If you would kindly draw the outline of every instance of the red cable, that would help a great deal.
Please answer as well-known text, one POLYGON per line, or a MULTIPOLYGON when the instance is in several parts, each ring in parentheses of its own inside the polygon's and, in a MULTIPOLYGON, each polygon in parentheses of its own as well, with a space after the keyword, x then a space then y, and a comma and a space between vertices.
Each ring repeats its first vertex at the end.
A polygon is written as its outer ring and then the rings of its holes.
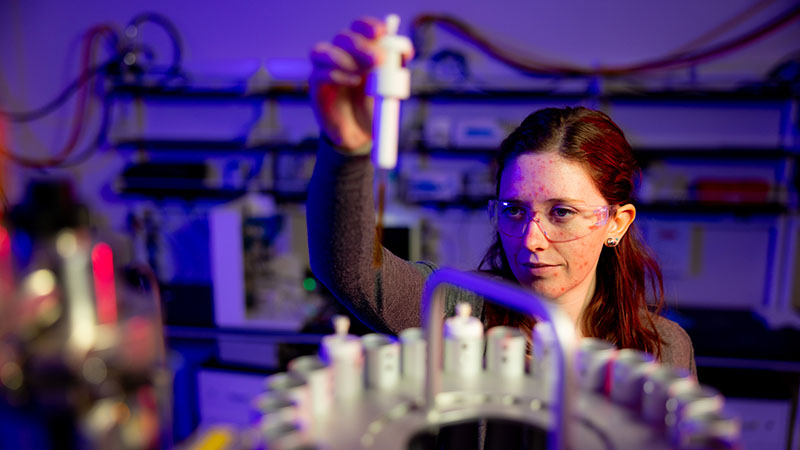
POLYGON ((668 59, 657 60, 636 65, 613 69, 616 71, 620 71, 624 73, 631 73, 664 68, 669 67, 673 68, 684 67, 711 60, 750 44, 792 22, 800 17, 800 6, 797 6, 785 14, 781 15, 764 25, 740 37, 729 40, 698 54, 681 57, 670 60, 668 59))
MULTIPOLYGON (((43 159, 30 158, 23 156, 13 154, 7 151, 5 153, 8 157, 17 163, 27 167, 36 168, 43 168, 55 166, 65 161, 74 150, 78 143, 83 132, 83 127, 85 120, 87 102, 90 91, 88 83, 80 87, 79 96, 76 103, 76 111, 73 117, 71 130, 68 141, 62 149, 55 155, 51 157, 43 159)), ((115 33, 112 27, 105 25, 99 25, 91 28, 85 33, 82 48, 80 73, 85 73, 90 67, 91 63, 92 47, 96 38, 103 33, 115 33)))
POLYGON ((592 69, 568 65, 555 65, 534 61, 527 61, 512 55, 490 41, 463 21, 449 16, 432 14, 424 14, 416 17, 412 24, 412 34, 416 34, 417 28, 428 23, 434 23, 474 44, 480 49, 497 60, 525 73, 537 75, 559 75, 563 76, 576 75, 588 76, 593 75, 616 76, 668 68, 680 68, 708 61, 752 43, 790 23, 800 17, 800 6, 796 6, 765 24, 742 36, 729 40, 709 49, 692 54, 687 51, 674 55, 631 65, 604 67, 592 69))

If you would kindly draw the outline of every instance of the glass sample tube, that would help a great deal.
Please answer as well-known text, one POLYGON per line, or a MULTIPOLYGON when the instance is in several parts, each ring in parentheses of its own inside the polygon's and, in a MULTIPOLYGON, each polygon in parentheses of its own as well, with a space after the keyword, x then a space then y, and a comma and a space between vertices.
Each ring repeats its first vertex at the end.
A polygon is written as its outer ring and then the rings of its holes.
POLYGON ((366 91, 375 98, 373 124, 373 138, 374 142, 373 159, 377 168, 389 170, 395 168, 397 163, 400 110, 400 100, 408 98, 410 94, 410 71, 403 67, 402 54, 411 51, 412 47, 411 41, 406 37, 397 34, 400 18, 393 13, 386 17, 386 34, 377 44, 383 49, 384 55, 382 63, 371 74, 367 82, 366 91))

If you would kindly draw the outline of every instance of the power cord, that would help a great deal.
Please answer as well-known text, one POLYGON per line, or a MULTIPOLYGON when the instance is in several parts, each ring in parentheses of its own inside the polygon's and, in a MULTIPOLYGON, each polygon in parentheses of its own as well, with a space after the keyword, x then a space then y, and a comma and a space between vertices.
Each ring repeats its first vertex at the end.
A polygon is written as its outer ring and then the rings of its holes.
MULTIPOLYGON (((425 14, 415 17, 411 27, 411 33, 418 57, 426 55, 425 51, 430 47, 426 41, 431 34, 426 32, 427 25, 437 25, 443 29, 471 43, 494 59, 515 69, 525 75, 538 77, 547 76, 621 76, 659 70, 683 68, 708 62, 753 43, 800 18, 800 5, 795 5, 758 27, 742 35, 708 48, 693 48, 678 51, 657 59, 629 65, 588 68, 569 64, 548 62, 541 59, 524 58, 502 47, 467 23, 449 15, 425 14)), ((707 33, 693 42, 700 42, 710 40, 745 18, 752 16, 757 10, 752 8, 748 9, 707 33)))
POLYGON ((69 137, 64 147, 52 157, 34 158, 13 152, 0 141, 0 155, 19 165, 38 169, 73 166, 85 161, 106 144, 111 114, 111 106, 110 95, 105 91, 95 94, 103 100, 102 119, 98 132, 89 145, 74 158, 69 160, 83 133, 86 123, 91 115, 91 96, 88 83, 97 77, 119 83, 125 73, 143 73, 155 70, 152 65, 142 63, 156 59, 153 50, 140 42, 142 25, 149 22, 160 26, 166 33, 171 43, 172 51, 172 60, 161 82, 167 82, 177 77, 185 77, 182 73, 182 42, 179 32, 172 22, 164 16, 153 12, 147 12, 135 16, 126 27, 124 37, 113 25, 99 25, 91 28, 84 33, 82 49, 80 74, 53 99, 40 107, 29 111, 6 111, 0 106, 0 120, 16 123, 30 122, 46 117, 63 105, 75 94, 79 96, 76 103, 69 137), (113 55, 100 64, 94 63, 97 43, 100 37, 107 37, 113 55))

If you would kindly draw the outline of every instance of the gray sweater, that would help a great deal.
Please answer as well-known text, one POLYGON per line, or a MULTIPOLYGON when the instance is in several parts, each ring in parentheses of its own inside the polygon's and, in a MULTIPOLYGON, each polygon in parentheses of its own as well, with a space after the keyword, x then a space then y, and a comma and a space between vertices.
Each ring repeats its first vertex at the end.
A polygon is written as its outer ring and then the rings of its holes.
MULTIPOLYGON (((396 256, 383 247, 382 265, 374 268, 373 253, 375 230, 375 209, 373 197, 373 166, 368 155, 346 155, 336 151, 323 137, 308 192, 307 209, 308 239, 311 270, 339 300, 360 319, 377 331, 396 334, 407 328, 420 326, 420 300, 427 277, 438 267, 429 262, 410 262, 396 256)), ((693 347, 687 334, 678 324, 658 315, 653 320, 665 344, 662 349, 661 362, 689 370, 696 375, 693 347)), ((446 315, 453 315, 456 303, 465 301, 471 303, 475 317, 483 318, 483 301, 481 297, 463 290, 451 288, 446 297, 446 315)))

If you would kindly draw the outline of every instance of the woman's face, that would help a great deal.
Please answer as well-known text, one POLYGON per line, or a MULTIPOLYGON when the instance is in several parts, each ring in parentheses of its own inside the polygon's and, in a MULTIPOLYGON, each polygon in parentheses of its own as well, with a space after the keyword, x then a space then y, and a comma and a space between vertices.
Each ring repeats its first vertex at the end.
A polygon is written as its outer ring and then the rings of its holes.
MULTIPOLYGON (((535 223, 530 222, 524 237, 513 237, 500 233, 501 242, 513 273, 521 285, 529 287, 537 294, 550 299, 572 299, 583 302, 594 288, 596 268, 607 234, 608 223, 595 228, 586 236, 566 242, 550 242, 535 223)), ((543 224, 547 215, 552 213, 554 207, 594 207, 608 204, 584 168, 578 163, 567 160, 554 151, 538 153, 528 153, 517 156, 502 170, 498 200, 516 202, 527 207, 532 212, 537 212, 543 224)))

